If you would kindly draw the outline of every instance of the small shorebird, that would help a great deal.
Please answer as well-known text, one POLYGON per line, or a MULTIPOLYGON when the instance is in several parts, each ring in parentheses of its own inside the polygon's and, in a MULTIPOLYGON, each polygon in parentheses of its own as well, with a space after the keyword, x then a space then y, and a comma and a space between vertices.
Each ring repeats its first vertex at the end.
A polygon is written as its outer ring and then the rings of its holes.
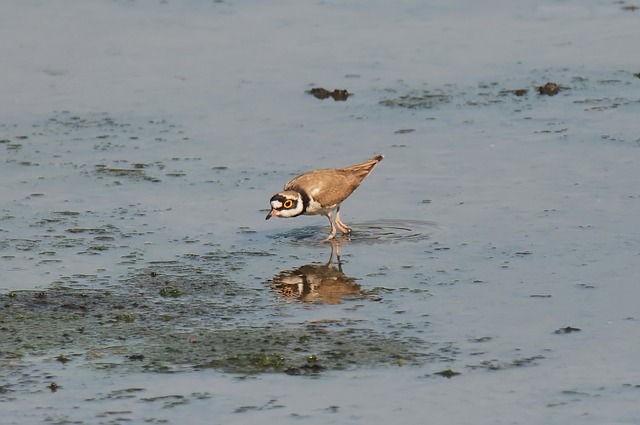
POLYGON ((305 173, 293 179, 284 186, 284 191, 277 193, 270 200, 271 210, 265 218, 278 217, 286 218, 301 215, 324 215, 329 219, 331 230, 326 241, 333 239, 337 231, 336 226, 344 235, 352 232, 340 219, 340 205, 346 198, 350 196, 353 192, 370 173, 378 162, 383 159, 384 155, 378 155, 364 162, 342 168, 316 170, 305 173), (335 222, 332 218, 333 211, 336 211, 335 222))

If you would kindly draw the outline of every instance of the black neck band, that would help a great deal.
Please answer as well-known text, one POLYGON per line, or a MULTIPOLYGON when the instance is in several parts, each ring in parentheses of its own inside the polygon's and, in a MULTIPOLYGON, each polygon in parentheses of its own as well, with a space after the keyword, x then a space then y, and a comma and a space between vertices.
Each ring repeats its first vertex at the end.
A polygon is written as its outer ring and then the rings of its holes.
POLYGON ((307 210, 309 206, 310 202, 310 198, 308 194, 303 189, 299 188, 294 188, 290 190, 293 190, 299 193, 302 200, 303 206, 303 208, 301 214, 304 214, 307 210))

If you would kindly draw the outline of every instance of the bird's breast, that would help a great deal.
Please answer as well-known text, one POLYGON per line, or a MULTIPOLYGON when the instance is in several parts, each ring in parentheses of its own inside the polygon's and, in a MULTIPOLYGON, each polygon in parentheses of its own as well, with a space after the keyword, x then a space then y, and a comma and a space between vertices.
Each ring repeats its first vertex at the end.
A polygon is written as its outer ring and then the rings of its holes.
POLYGON ((323 205, 312 197, 311 197, 307 208, 304 214, 307 215, 327 215, 337 207, 337 205, 323 205))

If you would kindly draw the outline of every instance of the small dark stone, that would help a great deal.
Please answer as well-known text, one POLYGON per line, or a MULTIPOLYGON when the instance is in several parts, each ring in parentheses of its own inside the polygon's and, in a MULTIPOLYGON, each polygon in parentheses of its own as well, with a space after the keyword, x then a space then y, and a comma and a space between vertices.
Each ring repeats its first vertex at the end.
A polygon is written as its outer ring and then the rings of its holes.
POLYGON ((144 360, 145 356, 141 354, 133 354, 135 355, 131 355, 127 356, 128 359, 132 361, 140 361, 144 360))
POLYGON ((560 89, 560 88, 557 84, 552 82, 548 82, 542 86, 537 87, 539 93, 544 95, 553 96, 559 93, 560 89))
POLYGON ((578 332, 582 330, 580 328, 576 328, 569 326, 567 326, 554 331, 555 334, 566 334, 576 332, 578 332))
POLYGON ((331 93, 327 90, 323 88, 317 87, 319 88, 313 88, 307 92, 309 93, 315 97, 319 99, 323 100, 329 97, 331 93))
POLYGON ((442 371, 434 373, 435 375, 439 375, 443 377, 445 377, 449 379, 455 376, 461 374, 458 372, 456 372, 450 369, 447 369, 442 371))

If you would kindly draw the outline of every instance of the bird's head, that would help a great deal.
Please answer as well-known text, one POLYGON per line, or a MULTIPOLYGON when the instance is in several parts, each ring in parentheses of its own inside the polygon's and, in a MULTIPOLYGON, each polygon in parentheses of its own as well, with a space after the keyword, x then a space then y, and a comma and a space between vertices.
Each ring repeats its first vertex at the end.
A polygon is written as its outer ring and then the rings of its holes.
POLYGON ((285 191, 275 194, 270 200, 271 210, 266 217, 267 220, 273 217, 279 217, 286 218, 298 216, 304 212, 304 206, 302 196, 297 191, 285 191))

